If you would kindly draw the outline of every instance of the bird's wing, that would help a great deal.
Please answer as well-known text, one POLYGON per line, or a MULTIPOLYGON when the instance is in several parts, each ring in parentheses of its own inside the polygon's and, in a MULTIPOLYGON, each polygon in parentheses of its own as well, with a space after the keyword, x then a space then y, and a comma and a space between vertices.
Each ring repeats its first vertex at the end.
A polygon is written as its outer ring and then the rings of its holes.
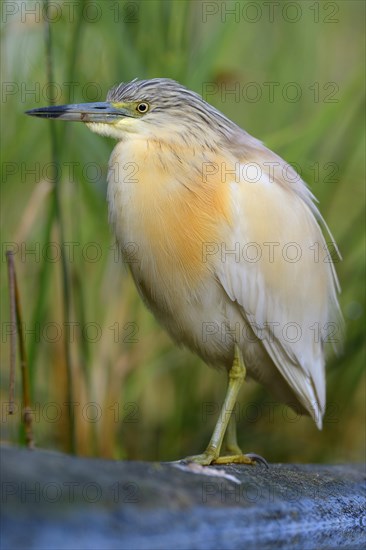
POLYGON ((305 184, 300 180, 293 186, 270 177, 264 169, 258 176, 243 169, 240 173, 240 179, 230 184, 232 203, 232 224, 216 267, 216 274, 229 297, 240 305, 242 313, 264 345, 266 350, 282 375, 297 395, 299 400, 310 413, 317 425, 321 428, 325 404, 324 343, 328 337, 339 338, 340 324, 332 322, 332 310, 338 308, 335 271, 323 235, 316 219, 317 209, 305 184))

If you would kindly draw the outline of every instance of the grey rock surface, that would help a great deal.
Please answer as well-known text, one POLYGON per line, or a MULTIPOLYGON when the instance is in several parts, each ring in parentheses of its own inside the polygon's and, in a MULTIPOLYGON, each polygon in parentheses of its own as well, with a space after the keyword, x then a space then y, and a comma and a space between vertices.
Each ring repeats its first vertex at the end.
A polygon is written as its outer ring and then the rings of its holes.
POLYGON ((285 549, 306 550, 339 548, 352 549, 365 548, 366 509, 365 468, 360 465, 344 465, 340 466, 273 464, 268 469, 261 465, 251 466, 241 465, 202 467, 180 463, 155 463, 103 460, 74 457, 54 452, 38 450, 34 451, 7 446, 1 446, 2 505, 1 528, 1 546, 2 550, 33 549, 167 549, 172 550, 205 549, 285 549))

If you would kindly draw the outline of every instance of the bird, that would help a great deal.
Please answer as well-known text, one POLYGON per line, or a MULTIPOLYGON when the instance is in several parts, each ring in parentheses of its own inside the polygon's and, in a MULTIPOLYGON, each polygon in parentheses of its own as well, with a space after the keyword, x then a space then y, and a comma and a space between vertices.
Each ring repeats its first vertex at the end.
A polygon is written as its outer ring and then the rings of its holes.
POLYGON ((325 367, 328 341, 336 348, 340 342, 343 322, 338 299, 340 288, 331 253, 325 237, 335 242, 318 209, 314 195, 293 167, 192 90, 169 78, 155 78, 118 84, 109 91, 105 102, 50 106, 28 110, 26 114, 37 117, 83 122, 91 131, 118 140, 109 160, 107 200, 109 207, 109 220, 136 287, 143 301, 177 344, 185 346, 211 366, 226 370, 228 377, 227 392, 211 438, 204 452, 186 459, 200 465, 237 463, 253 464, 265 460, 254 453, 244 454, 238 444, 234 412, 239 390, 244 380, 253 379, 268 389, 277 400, 312 418, 320 430, 326 404, 325 367), (133 260, 128 253, 131 242, 134 246, 133 260))

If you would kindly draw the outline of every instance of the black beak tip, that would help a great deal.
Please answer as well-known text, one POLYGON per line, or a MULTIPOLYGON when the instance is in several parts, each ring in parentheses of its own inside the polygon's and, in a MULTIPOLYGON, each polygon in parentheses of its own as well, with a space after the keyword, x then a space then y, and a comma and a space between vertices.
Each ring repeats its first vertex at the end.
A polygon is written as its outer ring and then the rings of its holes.
POLYGON ((24 112, 24 114, 31 116, 45 116, 45 112, 40 109, 36 108, 37 109, 31 109, 24 112))
POLYGON ((42 118, 57 118, 61 116, 64 114, 64 110, 62 108, 58 107, 52 108, 54 107, 48 107, 44 108, 37 108, 25 111, 24 114, 31 116, 42 118))

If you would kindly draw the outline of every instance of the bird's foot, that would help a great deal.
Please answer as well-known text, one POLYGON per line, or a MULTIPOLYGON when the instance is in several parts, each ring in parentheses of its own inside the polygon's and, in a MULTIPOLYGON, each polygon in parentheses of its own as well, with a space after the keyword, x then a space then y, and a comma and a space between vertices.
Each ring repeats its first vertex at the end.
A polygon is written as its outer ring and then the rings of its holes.
POLYGON ((243 453, 241 449, 236 443, 226 442, 226 444, 224 444, 224 448, 223 450, 224 456, 238 455, 242 455, 243 453))
POLYGON ((268 462, 264 458, 259 455, 252 453, 244 454, 240 453, 240 454, 221 456, 214 460, 213 464, 223 465, 221 464, 242 464, 255 465, 256 463, 260 463, 264 465, 269 468, 268 462))
POLYGON ((268 462, 262 457, 254 453, 244 454, 240 451, 240 453, 223 456, 217 456, 213 453, 207 451, 201 454, 188 457, 182 460, 185 462, 198 464, 203 466, 210 465, 240 464, 256 465, 256 463, 260 463, 264 465, 269 468, 268 462))
POLYGON ((206 451, 204 453, 197 455, 190 456, 184 459, 183 458, 183 462, 186 462, 198 464, 203 466, 207 466, 215 462, 218 458, 215 453, 214 453, 206 451))

